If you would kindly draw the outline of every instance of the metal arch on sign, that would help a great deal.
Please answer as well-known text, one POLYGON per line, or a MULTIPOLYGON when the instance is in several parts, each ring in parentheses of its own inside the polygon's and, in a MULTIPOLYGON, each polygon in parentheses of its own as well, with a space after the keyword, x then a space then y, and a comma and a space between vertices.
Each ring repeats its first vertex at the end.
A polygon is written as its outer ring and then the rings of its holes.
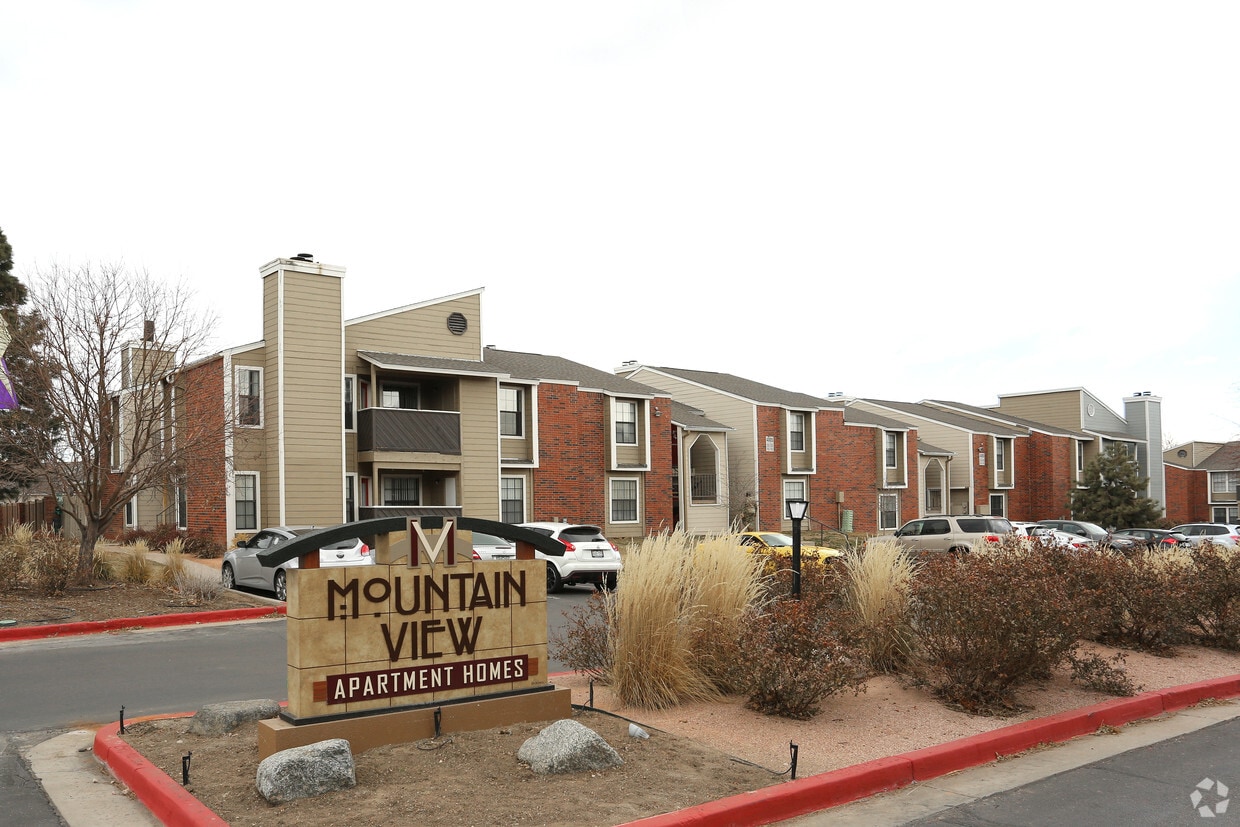
MULTIPOLYGON (((402 517, 385 517, 354 522, 310 532, 284 542, 258 553, 257 558, 262 566, 270 567, 317 552, 320 548, 338 542, 360 537, 368 537, 408 530, 409 519, 402 517)), ((453 519, 457 529, 486 533, 516 542, 527 543, 548 556, 563 556, 565 551, 563 543, 533 530, 512 524, 478 518, 458 517, 453 519)), ((424 516, 418 522, 423 528, 433 530, 442 529, 445 518, 441 516, 424 516)))

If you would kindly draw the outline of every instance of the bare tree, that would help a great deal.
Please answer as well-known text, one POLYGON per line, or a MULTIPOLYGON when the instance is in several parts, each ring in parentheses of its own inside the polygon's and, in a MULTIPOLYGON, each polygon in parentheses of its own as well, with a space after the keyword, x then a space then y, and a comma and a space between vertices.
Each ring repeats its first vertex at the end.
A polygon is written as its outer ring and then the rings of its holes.
POLYGON ((15 343, 25 356, 23 382, 44 399, 59 428, 39 430, 23 444, 3 446, 11 461, 20 464, 24 472, 66 495, 64 516, 76 524, 81 533, 77 581, 88 584, 93 578, 94 549, 98 540, 139 492, 174 490, 185 483, 185 473, 205 456, 222 456, 228 429, 222 397, 203 384, 205 372, 185 369, 205 349, 215 319, 192 308, 192 293, 183 285, 164 285, 147 274, 116 265, 67 267, 53 265, 29 277, 29 309, 38 320, 41 336, 15 343), (186 410, 195 401, 215 398, 208 411, 186 410))

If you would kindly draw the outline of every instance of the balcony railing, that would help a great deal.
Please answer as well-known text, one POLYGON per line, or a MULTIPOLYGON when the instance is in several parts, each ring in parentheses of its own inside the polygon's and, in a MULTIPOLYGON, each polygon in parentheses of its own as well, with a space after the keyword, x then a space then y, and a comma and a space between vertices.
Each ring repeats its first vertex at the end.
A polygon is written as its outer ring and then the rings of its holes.
POLYGON ((357 443, 359 451, 391 451, 437 453, 455 455, 461 455, 460 413, 450 411, 434 411, 386 408, 367 408, 358 412, 357 443))
POLYGON ((718 500, 718 476, 714 474, 692 474, 690 480, 691 498, 693 502, 701 502, 712 503, 718 500))

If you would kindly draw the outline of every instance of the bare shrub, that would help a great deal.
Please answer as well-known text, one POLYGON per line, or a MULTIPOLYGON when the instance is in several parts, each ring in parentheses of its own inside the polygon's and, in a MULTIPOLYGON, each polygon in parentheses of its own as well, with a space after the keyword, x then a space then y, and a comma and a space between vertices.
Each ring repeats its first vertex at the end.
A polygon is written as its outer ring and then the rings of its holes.
POLYGON ((747 707, 763 713, 801 720, 809 719, 818 713, 822 699, 850 687, 855 692, 863 691, 866 674, 864 659, 859 650, 848 645, 834 618, 816 611, 811 604, 800 600, 783 600, 750 615, 739 639, 747 707))
POLYGON ((23 577, 35 592, 45 595, 58 595, 65 591, 76 573, 78 561, 78 548, 76 543, 57 534, 49 532, 38 532, 33 534, 23 566, 23 577))
POLYGON ((895 672, 908 660, 912 646, 912 630, 909 624, 909 594, 918 564, 894 539, 876 538, 861 546, 848 549, 843 558, 845 577, 844 600, 856 623, 859 641, 871 669, 878 672, 895 672))
POLYGON ((183 556, 184 541, 179 538, 170 541, 164 548, 165 559, 164 566, 153 577, 163 584, 175 586, 179 582, 185 579, 187 575, 186 569, 187 565, 183 556))
POLYGON ((1121 652, 1108 659, 1095 652, 1080 654, 1074 651, 1068 654, 1068 660, 1071 666, 1071 680, 1086 688, 1116 696, 1132 696, 1141 690, 1124 669, 1125 656, 1121 652))
POLYGON ((975 714, 1000 714, 1016 710, 1012 691, 1022 683, 1049 676, 1053 668, 1062 663, 1089 625, 1090 598, 1076 593, 1058 570, 1071 564, 1054 550, 1036 554, 998 547, 985 554, 927 556, 913 583, 909 615, 916 635, 916 669, 942 699, 975 714))
POLYGON ((181 597, 183 601, 191 605, 202 605, 212 603, 223 594, 224 590, 222 584, 218 578, 191 571, 188 566, 182 565, 178 572, 172 576, 170 583, 172 587, 181 597))
POLYGON ((1186 627, 1192 616, 1190 601, 1192 562, 1186 553, 1159 551, 1139 551, 1130 556, 1108 551, 1081 556, 1082 564, 1098 569, 1092 578, 1100 585, 1094 590, 1095 612, 1101 620, 1094 637, 1103 642, 1145 650, 1154 653, 1170 654, 1173 645, 1183 642, 1187 637, 1186 627))
POLYGON ((1231 649, 1240 649, 1240 549, 1211 543, 1203 543, 1191 548, 1192 575, 1187 601, 1190 612, 1189 620, 1197 641, 1205 645, 1231 649))
POLYGON ((564 613, 567 623, 563 636, 553 637, 549 642, 550 654, 561 661, 571 669, 599 682, 608 683, 611 675, 612 655, 608 625, 609 610, 607 603, 613 592, 596 592, 590 596, 586 605, 577 607, 564 613))

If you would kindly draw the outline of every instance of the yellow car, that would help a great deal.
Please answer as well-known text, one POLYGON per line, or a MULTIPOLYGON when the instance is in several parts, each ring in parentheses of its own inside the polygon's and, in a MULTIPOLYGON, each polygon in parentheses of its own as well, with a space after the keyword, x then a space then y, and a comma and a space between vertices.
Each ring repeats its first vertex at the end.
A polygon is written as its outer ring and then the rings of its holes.
MULTIPOLYGON (((736 538, 753 553, 760 553, 785 557, 791 557, 793 549, 793 542, 791 537, 783 533, 767 531, 741 532, 736 538)), ((815 559, 823 562, 841 556, 841 552, 833 548, 813 545, 802 542, 801 547, 802 559, 815 559)))

